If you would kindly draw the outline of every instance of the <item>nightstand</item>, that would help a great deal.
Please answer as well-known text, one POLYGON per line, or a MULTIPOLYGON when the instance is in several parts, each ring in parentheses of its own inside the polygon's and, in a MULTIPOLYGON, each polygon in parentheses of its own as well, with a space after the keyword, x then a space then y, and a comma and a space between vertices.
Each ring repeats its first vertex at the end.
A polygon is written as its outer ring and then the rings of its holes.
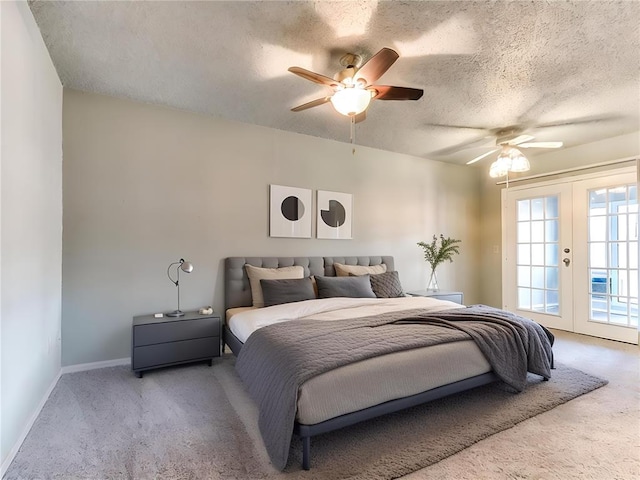
POLYGON ((187 312, 181 317, 165 317, 155 318, 154 314, 133 317, 132 330, 132 348, 131 361, 132 369, 138 378, 142 377, 143 371, 163 367, 185 363, 208 360, 211 367, 213 358, 221 356, 221 317, 217 314, 202 315, 197 312, 187 312))
POLYGON ((461 292, 445 291, 441 290, 437 291, 425 290, 418 290, 420 291, 407 292, 408 295, 415 296, 431 297, 436 298, 442 300, 446 300, 458 303, 463 305, 463 293, 461 292))

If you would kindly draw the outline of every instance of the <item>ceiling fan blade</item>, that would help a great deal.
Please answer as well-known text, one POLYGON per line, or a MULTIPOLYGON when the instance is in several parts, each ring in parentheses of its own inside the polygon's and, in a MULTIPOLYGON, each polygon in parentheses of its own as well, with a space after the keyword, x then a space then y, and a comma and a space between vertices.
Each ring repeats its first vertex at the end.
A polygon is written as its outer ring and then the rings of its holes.
POLYGON ((331 96, 326 96, 328 97, 323 97, 304 104, 298 106, 291 109, 291 111, 296 112, 297 112, 321 105, 330 101, 331 96))
POLYGON ((619 119, 624 117, 617 115, 596 115, 594 116, 581 117, 564 121, 544 123, 535 125, 531 128, 543 128, 573 125, 591 123, 595 123, 604 121, 615 120, 619 119))
POLYGON ((373 98, 380 100, 419 100, 423 95, 423 90, 414 88, 391 86, 385 86, 373 85, 367 89, 374 89, 377 93, 373 98))
POLYGON ((364 64, 355 74, 354 81, 363 80, 366 85, 370 85, 379 79, 391 66, 399 57, 398 53, 391 49, 384 47, 364 64))
POLYGON ((485 130, 489 131, 489 129, 485 127, 464 126, 462 125, 442 124, 432 123, 428 123, 427 126, 441 127, 446 128, 462 129, 481 130, 485 130))
POLYGON ((483 147, 495 146, 494 137, 490 136, 484 136, 480 137, 477 137, 473 139, 465 141, 453 146, 444 148, 430 153, 436 155, 448 155, 456 153, 462 150, 483 147))
POLYGON ((563 142, 533 142, 529 143, 522 143, 518 145, 519 147, 524 148, 560 148, 563 146, 563 142))
POLYGON ((331 78, 305 69, 300 67, 291 67, 287 70, 301 77, 316 83, 332 87, 337 86, 339 82, 331 78))
POLYGON ((366 118, 366 110, 356 115, 355 115, 354 123, 359 123, 365 120, 366 118))
POLYGON ((536 138, 530 135, 519 135, 513 139, 506 142, 510 145, 519 145, 525 142, 528 142, 533 139, 536 138))
POLYGON ((499 148, 495 148, 490 151, 483 154, 471 160, 466 163, 468 165, 475 163, 480 160, 497 151, 501 149, 499 148))

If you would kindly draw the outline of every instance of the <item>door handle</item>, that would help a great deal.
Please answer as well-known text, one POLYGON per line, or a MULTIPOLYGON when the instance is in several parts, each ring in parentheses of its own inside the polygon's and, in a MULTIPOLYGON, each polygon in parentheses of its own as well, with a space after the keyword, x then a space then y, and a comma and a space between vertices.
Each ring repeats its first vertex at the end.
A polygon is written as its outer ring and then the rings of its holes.
POLYGON ((567 266, 568 267, 570 263, 570 259, 568 258, 564 258, 562 261, 564 262, 565 266, 567 266))

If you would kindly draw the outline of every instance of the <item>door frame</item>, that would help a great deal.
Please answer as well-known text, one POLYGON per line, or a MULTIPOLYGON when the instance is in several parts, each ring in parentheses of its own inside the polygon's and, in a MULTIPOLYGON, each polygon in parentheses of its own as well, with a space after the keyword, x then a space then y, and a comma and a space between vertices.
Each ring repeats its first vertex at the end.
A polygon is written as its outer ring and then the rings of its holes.
MULTIPOLYGON (((570 204, 573 199, 571 185, 565 182, 559 183, 553 183, 545 182, 545 185, 536 184, 527 186, 530 188, 510 189, 511 193, 504 190, 504 200, 503 215, 505 219, 503 230, 503 271, 502 294, 502 308, 529 318, 547 327, 568 331, 574 331, 573 297, 572 293, 573 269, 572 265, 568 267, 562 264, 561 257, 573 257, 573 251, 569 254, 562 254, 562 248, 568 246, 573 250, 572 234, 573 230, 572 225, 563 224, 560 220, 570 214, 570 204), (517 239, 515 235, 510 244, 508 235, 509 229, 509 219, 516 220, 516 212, 508 213, 507 208, 516 206, 520 196, 525 198, 558 195, 558 235, 560 242, 558 242, 558 262, 557 266, 559 275, 558 298, 560 310, 558 315, 526 309, 518 309, 518 287, 512 283, 517 281, 517 239), (554 188, 554 192, 540 192, 554 188), (508 202, 508 194, 511 194, 512 201, 508 202)), ((517 230, 513 229, 514 236, 517 230)))
MULTIPOLYGON (((573 175, 569 174, 558 178, 536 182, 537 181, 531 181, 521 185, 513 186, 509 185, 508 187, 501 190, 501 224, 502 254, 501 265, 502 279, 501 298, 502 308, 506 308, 507 291, 508 265, 507 253, 509 249, 507 242, 507 224, 508 220, 505 214, 507 203, 507 193, 515 191, 522 191, 539 187, 552 186, 562 184, 571 184, 580 181, 620 174, 636 174, 637 184, 640 184, 640 161, 634 166, 630 166, 601 170, 596 172, 573 175)), ((640 340, 640 326, 639 324, 637 339, 640 340)), ((571 308, 574 315, 575 315, 575 308, 571 308)), ((570 249, 574 250, 573 244, 570 249)), ((572 324, 576 323, 572 319, 572 324)))

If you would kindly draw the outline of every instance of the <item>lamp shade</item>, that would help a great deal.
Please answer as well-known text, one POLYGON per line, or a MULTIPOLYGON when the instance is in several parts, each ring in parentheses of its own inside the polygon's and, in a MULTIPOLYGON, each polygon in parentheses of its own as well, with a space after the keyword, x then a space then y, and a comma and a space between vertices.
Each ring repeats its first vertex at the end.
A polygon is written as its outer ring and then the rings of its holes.
POLYGON ((346 116, 354 116, 360 114, 368 107, 372 97, 372 93, 368 90, 355 86, 336 91, 330 99, 331 103, 338 112, 346 116))
POLYGON ((491 163, 489 175, 493 178, 505 176, 510 172, 524 172, 530 170, 530 164, 527 158, 517 149, 508 145, 504 145, 495 162, 491 163))
POLYGON ((192 263, 188 261, 185 261, 181 263, 180 268, 183 272, 187 273, 191 273, 192 272, 194 268, 192 263))
POLYGON ((512 160, 511 167, 511 171, 516 172, 525 172, 530 170, 530 164, 527 158, 523 154, 518 151, 518 155, 515 156, 512 160))

